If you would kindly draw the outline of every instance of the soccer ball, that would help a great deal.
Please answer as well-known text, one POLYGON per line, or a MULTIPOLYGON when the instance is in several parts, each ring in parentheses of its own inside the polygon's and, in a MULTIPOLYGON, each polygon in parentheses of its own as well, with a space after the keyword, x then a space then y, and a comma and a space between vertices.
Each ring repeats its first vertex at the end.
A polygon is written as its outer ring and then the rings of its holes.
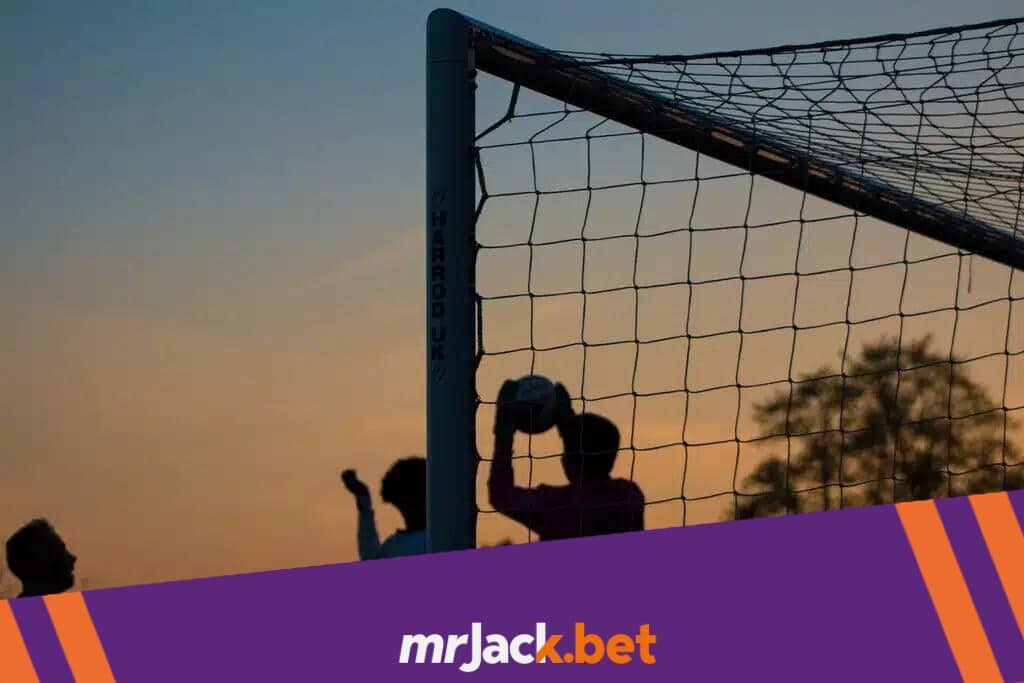
POLYGON ((538 434, 546 431, 553 426, 556 418, 556 395, 554 382, 542 376, 536 375, 528 375, 517 380, 516 392, 513 401, 519 408, 516 412, 516 429, 529 434, 538 434))

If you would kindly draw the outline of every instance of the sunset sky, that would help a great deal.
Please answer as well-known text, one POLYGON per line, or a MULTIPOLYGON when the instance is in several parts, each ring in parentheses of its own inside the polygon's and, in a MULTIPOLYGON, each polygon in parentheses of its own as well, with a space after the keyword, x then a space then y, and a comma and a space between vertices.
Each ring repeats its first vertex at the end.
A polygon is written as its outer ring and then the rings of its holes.
MULTIPOLYGON (((376 493, 382 474, 395 458, 423 451, 425 434, 423 297, 424 33, 431 4, 412 2, 237 2, 181 6, 128 3, 9 3, 0 10, 0 428, 0 536, 35 516, 50 517, 79 558, 78 577, 96 587, 355 560, 355 508, 337 478, 342 467, 355 467, 376 493)), ((882 2, 725 0, 711 6, 674 2, 458 2, 454 8, 546 46, 569 50, 686 53, 798 43, 981 21, 1020 13, 1016 1, 888 3, 882 2)), ((479 535, 481 543, 525 538, 520 528, 486 518, 479 535)), ((654 487, 678 488, 678 463, 639 470, 654 487)), ((481 369, 484 389, 518 368, 498 365, 481 369)), ((382 535, 400 523, 391 508, 377 508, 382 535)), ((559 471, 541 463, 532 481, 559 481, 559 471)), ((652 417, 648 429, 671 431, 675 416, 652 417)), ((552 361, 551 376, 568 376, 571 364, 552 361)), ((658 526, 674 523, 676 508, 652 518, 658 526)), ((495 264, 493 272, 514 275, 516 264, 495 264)), ((727 192, 711 212, 730 210, 727 192)), ((716 518, 717 508, 698 513, 699 522, 716 518)), ((984 294, 986 269, 981 265, 976 284, 984 294)))

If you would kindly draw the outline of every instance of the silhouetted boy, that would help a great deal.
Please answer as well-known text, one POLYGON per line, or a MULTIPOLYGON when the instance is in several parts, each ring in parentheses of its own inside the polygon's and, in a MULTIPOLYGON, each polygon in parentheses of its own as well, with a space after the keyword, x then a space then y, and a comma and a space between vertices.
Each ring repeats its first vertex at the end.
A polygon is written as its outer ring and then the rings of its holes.
POLYGON ((494 428, 494 455, 488 485, 490 503, 498 511, 530 528, 542 541, 643 530, 644 498, 638 486, 630 480, 612 478, 611 473, 620 445, 620 434, 615 425, 606 418, 590 413, 574 414, 569 397, 562 385, 557 385, 559 412, 556 424, 565 448, 561 460, 569 484, 564 486, 540 485, 531 489, 515 486, 512 463, 516 408, 508 399, 515 394, 516 386, 512 381, 504 383, 499 395, 494 428))
POLYGON ((77 558, 67 550, 66 545, 48 521, 44 519, 34 519, 12 535, 6 542, 6 557, 9 570, 22 582, 22 591, 18 597, 29 597, 61 593, 71 588, 74 583, 74 567, 77 558))
POLYGON ((399 530, 380 544, 372 503, 368 487, 360 481, 353 470, 343 471, 341 477, 344 485, 355 497, 359 516, 357 537, 360 559, 365 560, 422 554, 426 552, 425 534, 426 522, 426 460, 420 456, 397 460, 383 477, 381 491, 381 499, 397 507, 405 522, 405 529, 399 530))

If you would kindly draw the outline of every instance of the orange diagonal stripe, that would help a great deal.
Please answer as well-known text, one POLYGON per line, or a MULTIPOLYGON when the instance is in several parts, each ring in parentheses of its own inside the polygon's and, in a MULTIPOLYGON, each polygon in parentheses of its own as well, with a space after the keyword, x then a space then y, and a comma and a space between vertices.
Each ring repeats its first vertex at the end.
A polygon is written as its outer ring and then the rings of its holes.
POLYGON ((89 681, 89 683, 111 683, 115 680, 84 600, 80 593, 67 593, 47 596, 44 600, 72 673, 77 681, 89 681))
POLYGON ((997 493, 970 497, 970 501, 987 546, 1021 633, 1024 638, 1024 536, 1007 493, 997 493))
POLYGON ((7 601, 0 601, 0 680, 12 683, 40 683, 37 676, 13 613, 7 601))
POLYGON ((965 683, 999 683, 1003 681, 994 656, 936 507, 932 500, 898 504, 896 508, 957 665, 965 683))

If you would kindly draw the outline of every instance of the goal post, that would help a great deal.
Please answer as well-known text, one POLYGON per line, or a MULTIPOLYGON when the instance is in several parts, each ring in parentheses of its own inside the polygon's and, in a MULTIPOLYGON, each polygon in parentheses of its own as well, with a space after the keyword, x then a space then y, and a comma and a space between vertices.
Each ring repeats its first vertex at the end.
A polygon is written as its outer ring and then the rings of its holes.
POLYGON ((633 452, 632 477, 637 453, 679 446, 683 450, 682 483, 673 500, 691 501, 722 496, 743 500, 741 469, 754 481, 786 490, 781 507, 791 512, 808 489, 839 493, 865 486, 876 498, 879 481, 914 489, 913 440, 935 423, 945 430, 945 459, 937 475, 953 493, 953 478, 1000 470, 1004 487, 1024 472, 1013 437, 1014 422, 1024 407, 1011 385, 1024 377, 1024 343, 1022 182, 1024 178, 1024 20, 1007 20, 909 34, 693 56, 573 53, 549 49, 444 8, 430 14, 427 33, 427 180, 426 187, 428 548, 435 551, 475 547, 482 435, 479 408, 494 403, 477 384, 482 361, 523 351, 530 356, 523 373, 537 369, 537 356, 579 346, 584 377, 605 372, 588 354, 620 346, 634 348, 630 386, 589 394, 582 376, 572 398, 583 403, 626 397, 633 401, 622 448, 633 452), (944 413, 902 416, 885 466, 867 470, 862 452, 873 434, 844 412, 873 389, 861 378, 894 376, 893 411, 910 386, 946 386, 944 413), (543 291, 537 286, 535 255, 544 249, 579 247, 587 270, 587 248, 621 239, 632 254, 632 282, 592 288, 583 272, 575 285, 543 291), (636 179, 602 185, 591 178, 593 147, 621 135, 638 137, 641 159, 636 179), (801 266, 805 227, 842 219, 852 232, 846 262, 814 268, 801 266), (527 235, 496 246, 482 244, 477 232, 491 202, 521 198, 533 207, 527 235), (733 223, 698 225, 698 194, 735 177, 749 179, 745 218, 733 223), (731 485, 717 493, 688 493, 685 480, 696 451, 725 445, 736 450, 731 485), (542 144, 571 142, 586 146, 586 180, 543 189, 538 181, 542 144), (677 287, 685 291, 685 316, 675 332, 652 336, 640 331, 641 291, 677 287), (483 252, 528 249, 526 287, 481 294, 479 259, 483 252), (800 226, 793 264, 752 267, 747 245, 755 231, 788 223, 800 226), (595 339, 587 327, 587 298, 625 293, 634 328, 624 336, 595 339), (535 334, 541 304, 575 296, 583 300, 577 339, 545 344, 535 334), (677 395, 683 404, 678 436, 643 447, 638 402, 677 395), (485 348, 485 306, 523 300, 529 341, 485 348), (643 234, 648 192, 659 183, 693 195, 688 220, 643 234), (640 272, 641 244, 677 233, 686 237, 677 275, 649 285, 640 272), (590 238, 597 194, 638 187, 641 205, 616 233, 590 238), (546 239, 536 235, 542 203, 576 193, 586 198, 579 234, 546 239), (532 187, 523 190, 490 188, 483 152, 527 149, 532 187), (732 433, 720 438, 695 437, 696 402, 720 390, 736 391, 732 433), (733 271, 698 278, 697 239, 742 232, 742 253, 733 271), (869 218, 902 230, 902 251, 862 266, 855 259, 857 231, 869 218), (696 167, 690 176, 658 181, 645 177, 645 141, 650 137, 693 157, 696 167), (783 220, 751 217, 755 179, 772 181, 800 198, 800 208, 783 220), (727 301, 701 303, 695 292, 735 283, 739 298, 736 322, 704 331, 693 320, 702 305, 714 310, 727 301), (799 337, 836 330, 840 369, 799 371, 799 337), (639 380, 642 351, 677 340, 683 350, 661 374, 681 376, 677 384, 648 391, 639 380), (802 299, 833 274, 846 278, 845 310, 805 323, 802 299), (855 283, 884 273, 901 272, 900 296, 889 310, 859 315, 852 299, 873 296, 855 283), (700 382, 696 345, 739 336, 735 359, 724 360, 726 380, 700 382), (505 116, 477 123, 477 70, 509 86, 512 95, 505 116), (972 394, 973 413, 955 406, 969 382, 961 368, 993 359, 1003 361, 984 401, 972 394), (945 259, 955 263, 952 303, 918 295, 920 273, 945 259), (788 357, 788 366, 771 375, 768 361, 756 381, 743 356, 775 332, 791 340, 771 351, 788 357), (780 470, 741 468, 741 451, 778 438, 785 439, 786 464, 780 470), (817 481, 795 492, 800 449, 834 444, 838 462, 815 469, 817 481), (833 391, 836 385, 836 424, 796 426, 801 401, 833 391), (766 306, 779 320, 758 326, 746 320, 753 291, 793 279, 793 286, 766 306), (759 410, 748 396, 778 385, 789 399, 764 402, 763 422, 780 428, 745 437, 740 424, 759 410), (882 362, 888 347, 868 339, 855 349, 856 329, 894 320, 895 360, 882 362), (963 342, 974 312, 983 310, 998 348, 963 342), (986 296, 967 296, 973 285, 973 254, 985 258, 995 269, 986 296), (533 120, 537 124, 512 142, 481 143, 494 130, 533 120), (554 110, 519 113, 520 88, 555 102, 554 110), (911 233, 954 250, 910 257, 911 233), (919 341, 931 334, 919 319, 948 332, 949 342, 934 353, 919 341), (810 218, 803 207, 811 200, 845 210, 828 218, 810 218), (968 440, 999 451, 996 461, 964 454, 968 440), (560 136, 550 131, 582 114, 596 122, 560 136), (734 171, 711 176, 699 169, 705 158, 734 171), (966 438, 956 432, 973 419, 981 430, 966 438), (607 121, 619 125, 625 133, 599 133, 607 121), (942 364, 945 376, 920 377, 942 364))
POLYGON ((471 62, 470 25, 458 14, 449 10, 436 10, 429 16, 427 33, 426 210, 427 485, 427 546, 430 553, 475 547, 477 509, 475 495, 477 458, 475 439, 476 394, 474 388, 475 354, 474 226, 475 218, 474 138, 475 134, 474 75, 471 62))

